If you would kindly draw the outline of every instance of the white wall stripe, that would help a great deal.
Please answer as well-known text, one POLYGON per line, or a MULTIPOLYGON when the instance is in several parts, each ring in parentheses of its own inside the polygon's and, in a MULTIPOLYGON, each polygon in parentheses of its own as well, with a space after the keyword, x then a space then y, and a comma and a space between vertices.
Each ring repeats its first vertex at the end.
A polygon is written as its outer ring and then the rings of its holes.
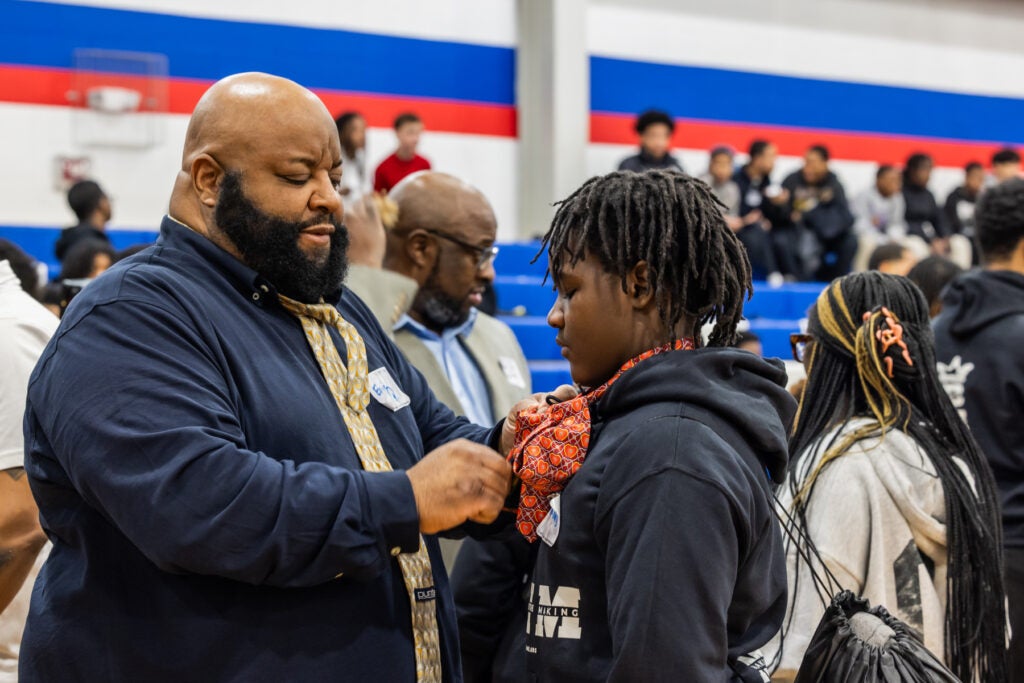
POLYGON ((404 0, 219 0, 213 2, 206 0, 61 0, 61 4, 70 4, 219 19, 357 31, 390 35, 508 47, 516 45, 515 0, 434 0, 415 2, 404 0))
MULTIPOLYGON (((592 54, 633 60, 712 67, 834 80, 871 83, 985 95, 1024 97, 1024 78, 1015 76, 1024 72, 1024 43, 1018 52, 995 51, 947 44, 939 40, 928 42, 746 20, 740 15, 730 19, 689 13, 597 5, 589 7, 587 18, 588 49, 592 54)), ((881 23, 890 18, 888 6, 871 2, 881 23)), ((756 108, 756 101, 742 105, 756 108)), ((991 21, 1002 21, 997 15, 991 21)))

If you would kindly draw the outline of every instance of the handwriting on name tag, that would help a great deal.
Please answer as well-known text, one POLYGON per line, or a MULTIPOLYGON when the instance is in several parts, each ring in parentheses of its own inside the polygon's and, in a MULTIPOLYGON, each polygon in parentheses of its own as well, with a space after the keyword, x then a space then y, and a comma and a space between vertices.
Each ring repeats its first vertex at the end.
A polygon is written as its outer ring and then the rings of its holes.
POLYGON ((371 396, 377 401, 393 411, 397 411, 410 404, 410 397, 401 390, 386 368, 382 367, 370 373, 367 378, 371 396))

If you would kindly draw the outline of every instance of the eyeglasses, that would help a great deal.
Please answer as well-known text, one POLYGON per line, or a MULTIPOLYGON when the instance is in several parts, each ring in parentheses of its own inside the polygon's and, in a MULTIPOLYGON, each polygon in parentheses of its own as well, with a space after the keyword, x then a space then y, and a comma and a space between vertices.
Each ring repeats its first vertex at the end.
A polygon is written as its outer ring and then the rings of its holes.
POLYGON ((807 348, 814 340, 814 336, 807 334, 790 334, 791 347, 794 360, 803 363, 806 357, 807 348))
POLYGON ((482 247, 471 244, 453 236, 436 230, 428 229, 424 229, 424 231, 447 240, 461 247, 468 252, 475 254, 477 256, 476 269, 481 270, 493 262, 496 258, 499 252, 499 248, 493 245, 488 247, 482 247))

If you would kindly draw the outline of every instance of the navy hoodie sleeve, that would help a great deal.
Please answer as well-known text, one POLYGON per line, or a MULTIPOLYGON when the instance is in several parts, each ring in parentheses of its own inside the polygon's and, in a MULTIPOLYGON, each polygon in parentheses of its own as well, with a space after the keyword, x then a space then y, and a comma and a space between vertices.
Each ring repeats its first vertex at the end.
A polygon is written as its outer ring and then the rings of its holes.
MULTIPOLYGON (((727 623, 737 577, 740 550, 734 512, 729 493, 711 479, 683 468, 670 465, 643 474, 596 521, 598 539, 604 539, 609 623, 614 657, 608 681, 678 681, 684 671, 688 680, 719 680, 728 668, 729 637, 727 623)), ((635 432, 621 447, 639 455, 655 447, 681 452, 699 447, 674 419, 635 432)))
POLYGON ((461 547, 450 578, 457 612, 464 678, 469 683, 497 680, 525 680, 525 625, 526 611, 524 596, 526 581, 532 569, 536 548, 520 535, 509 540, 495 541, 466 540, 461 547), (499 652, 500 647, 508 643, 512 652, 499 652))
MULTIPOLYGON (((419 545, 419 523, 411 486, 404 472, 370 473, 317 462, 296 463, 247 449, 240 419, 220 378, 220 370, 188 322, 151 302, 123 301, 97 306, 73 326, 76 334, 56 338, 60 353, 49 354, 48 380, 31 389, 26 427, 32 451, 60 454, 60 464, 75 488, 155 564, 166 571, 216 575, 248 583, 277 586, 307 586, 327 582, 341 572, 353 578, 372 578, 390 566, 389 549, 397 545, 409 553, 419 545), (36 413, 31 406, 47 404, 59 407, 36 413)), ((423 386, 411 383, 414 404, 435 405, 422 398, 423 386)), ((458 435, 448 428, 428 435, 431 442, 458 435)), ((416 417, 428 420, 436 409, 416 417)))

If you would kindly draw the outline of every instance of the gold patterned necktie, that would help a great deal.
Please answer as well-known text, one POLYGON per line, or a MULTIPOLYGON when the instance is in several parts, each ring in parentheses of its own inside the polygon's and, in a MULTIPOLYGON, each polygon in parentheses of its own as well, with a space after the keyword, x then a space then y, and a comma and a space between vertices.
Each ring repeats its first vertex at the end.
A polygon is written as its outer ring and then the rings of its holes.
MULTIPOLYGON (((306 337, 338 406, 364 469, 369 472, 393 471, 367 409, 370 398, 365 343, 352 324, 345 320, 334 306, 325 303, 310 305, 279 296, 280 301, 286 310, 299 318, 306 337), (348 363, 342 363, 337 349, 328 332, 329 326, 337 329, 345 343, 348 363)), ((410 599, 418 683, 440 683, 442 672, 436 611, 436 595, 431 565, 424 541, 421 535, 417 553, 396 555, 410 599)))

